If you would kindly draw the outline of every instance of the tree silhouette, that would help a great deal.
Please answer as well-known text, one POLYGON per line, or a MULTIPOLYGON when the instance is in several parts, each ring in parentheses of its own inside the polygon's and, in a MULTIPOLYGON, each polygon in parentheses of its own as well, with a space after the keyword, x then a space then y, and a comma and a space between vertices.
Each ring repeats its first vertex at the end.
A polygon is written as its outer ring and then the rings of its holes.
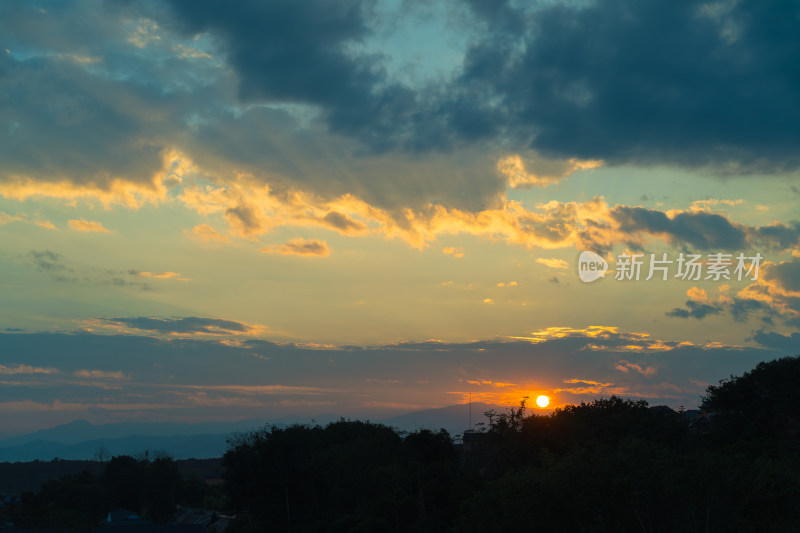
POLYGON ((707 393, 702 402, 702 408, 713 413, 712 429, 719 438, 725 440, 764 438, 783 438, 796 437, 800 432, 800 368, 800 355, 760 363, 752 370, 740 376, 721 381, 719 385, 708 387, 707 393))

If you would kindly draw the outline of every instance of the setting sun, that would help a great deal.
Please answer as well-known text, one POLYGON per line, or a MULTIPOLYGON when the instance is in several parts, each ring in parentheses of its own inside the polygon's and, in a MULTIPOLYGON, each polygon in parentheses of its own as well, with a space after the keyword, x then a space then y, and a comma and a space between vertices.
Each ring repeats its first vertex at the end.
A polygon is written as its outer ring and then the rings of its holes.
POLYGON ((549 396, 541 395, 536 398, 536 402, 539 407, 544 408, 548 406, 550 402, 549 396))

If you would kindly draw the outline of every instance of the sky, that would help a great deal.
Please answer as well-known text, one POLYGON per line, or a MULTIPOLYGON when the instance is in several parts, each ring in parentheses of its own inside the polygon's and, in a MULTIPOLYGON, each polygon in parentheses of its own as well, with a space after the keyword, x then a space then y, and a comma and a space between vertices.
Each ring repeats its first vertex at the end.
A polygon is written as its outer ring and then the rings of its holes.
POLYGON ((673 406, 697 407, 707 387, 769 359, 800 353, 800 61, 800 6, 778 1, 691 2, 614 0, 513 2, 472 0, 198 1, 8 1, 0 4, 0 415, 0 437, 81 419, 99 423, 127 421, 195 421, 326 413, 373 418, 476 400, 512 406, 529 396, 549 395, 552 408, 615 395, 673 406), (588 258, 606 273, 589 282, 581 257, 588 258))

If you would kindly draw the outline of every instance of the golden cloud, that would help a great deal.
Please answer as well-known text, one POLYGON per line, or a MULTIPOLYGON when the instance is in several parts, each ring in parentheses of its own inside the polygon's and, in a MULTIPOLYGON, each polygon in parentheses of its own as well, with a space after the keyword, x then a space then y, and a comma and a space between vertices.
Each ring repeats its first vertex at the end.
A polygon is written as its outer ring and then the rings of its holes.
POLYGON ((72 219, 68 220, 68 224, 69 228, 76 231, 89 232, 95 232, 110 233, 110 231, 104 227, 101 223, 93 221, 88 221, 84 219, 72 219))
POLYGON ((230 242, 229 238, 219 233, 213 228, 206 224, 201 224, 194 227, 191 231, 184 231, 185 234, 188 234, 199 241, 209 243, 209 242, 226 243, 230 242))
POLYGON ((325 257, 331 254, 325 241, 321 241, 312 239, 307 240, 302 238, 294 238, 283 244, 267 248, 260 249, 265 253, 276 253, 284 255, 293 255, 310 256, 325 257))
MULTIPOLYGON (((563 161, 556 161, 538 162, 536 173, 528 171, 520 155, 510 155, 499 160, 497 164, 497 171, 506 178, 510 187, 514 188, 523 187, 546 187, 557 183, 577 171, 602 167, 605 162, 598 160, 580 160, 573 158, 563 161)), ((532 161, 528 162, 537 163, 532 161)))
POLYGON ((189 281, 189 279, 182 277, 180 273, 174 272, 168 272, 156 273, 143 271, 141 272, 137 271, 135 274, 136 276, 157 279, 174 279, 178 281, 189 281))
POLYGON ((10 222, 19 221, 24 220, 25 216, 17 214, 13 216, 3 212, 0 212, 0 225, 4 225, 10 222))
POLYGON ((567 262, 563 260, 555 258, 537 258, 536 262, 544 265, 550 268, 567 269, 569 266, 567 262))
POLYGON ((167 189, 182 182, 184 175, 196 171, 194 163, 183 153, 175 149, 166 149, 161 151, 161 167, 149 179, 139 182, 112 176, 97 176, 95 180, 87 183, 78 183, 65 179, 58 181, 45 181, 26 176, 12 176, 0 184, 0 196, 21 201, 29 199, 46 197, 63 199, 74 202, 80 199, 97 200, 107 208, 113 205, 122 205, 135 209, 149 203, 155 204, 168 199, 167 189))

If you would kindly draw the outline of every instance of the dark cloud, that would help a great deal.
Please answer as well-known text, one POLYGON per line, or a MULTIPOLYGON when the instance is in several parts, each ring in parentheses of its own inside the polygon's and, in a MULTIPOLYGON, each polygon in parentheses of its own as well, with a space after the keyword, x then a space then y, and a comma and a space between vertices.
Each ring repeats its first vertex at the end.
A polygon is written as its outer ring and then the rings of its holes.
POLYGON ((663 211, 641 207, 618 205, 611 210, 611 214, 621 231, 633 235, 644 233, 664 238, 669 243, 683 247, 688 245, 698 250, 726 250, 733 251, 754 248, 765 250, 785 250, 795 248, 800 238, 800 223, 796 222, 785 224, 777 222, 767 226, 747 226, 731 221, 724 215, 702 211, 681 212, 670 216, 663 211))
MULTIPOLYGON (((237 2, 234 6, 205 0, 198 2, 156 1, 143 3, 83 2, 4 2, 0 7, 0 158, 4 162, 0 183, 32 178, 25 195, 41 194, 41 181, 123 196, 115 187, 134 184, 138 192, 164 193, 153 181, 168 148, 187 154, 210 181, 230 182, 239 174, 332 198, 348 193, 386 210, 433 203, 475 210, 496 200, 507 184, 494 167, 500 154, 531 149, 546 156, 685 166, 718 165, 729 171, 761 171, 797 168, 800 71, 796 65, 800 40, 791 23, 800 8, 792 3, 746 1, 708 5, 605 0, 589 3, 540 3, 524 12, 510 2, 468 2, 467 44, 462 64, 433 82, 401 83, 390 72, 392 48, 369 41, 387 25, 371 1, 237 2), (197 45, 200 57, 187 57, 180 50, 197 45)), ((691 226, 698 218, 674 221, 675 232, 688 234, 699 243, 737 243, 737 231, 718 220, 719 225, 700 230, 691 226)), ((795 226, 764 227, 758 237, 778 248, 797 242, 795 226)), ((229 221, 247 233, 264 230, 243 204, 228 211, 229 221)), ((342 220, 323 221, 333 228, 342 220)))
POLYGON ((132 269, 125 272, 103 269, 97 267, 77 264, 72 261, 68 261, 62 254, 48 250, 30 250, 26 256, 38 270, 48 275, 55 281, 59 282, 82 283, 101 285, 110 285, 118 287, 133 287, 143 290, 151 290, 151 286, 144 281, 125 279, 119 275, 127 275, 136 276, 139 272, 132 269))
POLYGON ((168 1, 177 16, 172 20, 176 27, 190 34, 211 32, 221 36, 229 61, 239 74, 240 96, 247 100, 267 99, 275 101, 312 103, 330 107, 353 107, 354 103, 371 98, 369 92, 378 79, 368 58, 361 59, 346 51, 347 45, 361 41, 369 32, 364 16, 366 3, 350 0, 332 3, 319 1, 299 3, 287 0, 269 2, 241 1, 232 9, 212 0, 202 0, 190 3, 168 1))
POLYGON ((800 222, 794 221, 787 224, 777 222, 767 226, 752 227, 748 229, 748 239, 752 242, 769 249, 781 250, 794 249, 800 247, 800 222))
POLYGON ((225 217, 232 226, 239 228, 242 234, 248 235, 259 231, 262 226, 262 222, 255 207, 241 205, 236 207, 227 209, 225 213, 225 217))
MULTIPOLYGON (((724 301, 710 302, 687 300, 685 304, 686 308, 677 307, 665 313, 666 316, 676 318, 692 318, 700 320, 708 316, 725 314, 729 313, 736 322, 745 322, 755 313, 761 313, 761 321, 772 324, 772 317, 778 313, 770 305, 760 300, 733 296, 724 301)), ((789 317, 783 317, 785 321, 789 317)))
POLYGON ((692 318, 701 319, 706 316, 720 314, 722 311, 721 307, 698 302, 689 299, 686 303, 688 309, 676 308, 666 313, 666 316, 681 318, 692 318))
POLYGON ((37 251, 32 249, 28 254, 38 269, 46 271, 63 271, 68 269, 63 263, 64 255, 47 250, 37 251))
POLYGON ((324 224, 345 233, 356 233, 364 231, 367 228, 362 224, 347 217, 347 216, 335 211, 331 211, 325 215, 321 221, 324 224))
POLYGON ((778 287, 787 291, 800 292, 800 260, 794 260, 792 261, 785 261, 769 266, 764 275, 764 279, 775 283, 778 287))
POLYGON ((775 317, 786 326, 800 328, 800 298, 796 295, 800 288, 800 260, 794 260, 775 263, 768 262, 762 266, 758 280, 730 296, 726 295, 716 300, 708 300, 704 294, 700 297, 691 299, 686 302, 686 308, 675 308, 665 314, 671 317, 701 319, 708 315, 729 314, 736 322, 745 322, 754 315, 762 320, 765 324, 773 325, 775 317))
POLYGON ((372 2, 353 0, 330 2, 316 0, 300 3, 289 0, 266 2, 251 0, 237 3, 235 9, 211 0, 190 3, 169 1, 175 15, 171 21, 175 28, 189 35, 209 32, 220 38, 228 60, 238 74, 239 96, 244 102, 265 101, 319 105, 333 130, 364 138, 374 148, 387 147, 400 128, 417 113, 416 95, 409 89, 393 84, 387 86, 380 56, 353 53, 353 48, 371 33, 368 17, 372 2))
POLYGON ((796 3, 747 1, 710 4, 686 3, 678 5, 668 1, 602 0, 590 3, 552 4, 530 13, 517 13, 526 23, 520 29, 491 32, 469 50, 462 83, 481 83, 504 102, 503 109, 515 135, 532 137, 532 146, 546 153, 618 162, 665 163, 684 165, 731 163, 759 169, 796 167, 800 161, 795 149, 800 133, 795 126, 800 110, 796 95, 800 86, 800 70, 795 59, 800 53, 800 38, 795 30, 800 7, 796 3))
POLYGON ((581 330, 536 338, 536 342, 489 340, 463 343, 421 342, 356 348, 307 346, 252 339, 237 344, 173 337, 169 340, 133 335, 12 333, 0 334, 0 365, 13 367, 21 362, 33 368, 56 368, 60 374, 34 375, 36 383, 0 388, 0 400, 52 402, 66 399, 91 405, 109 403, 107 390, 66 383, 62 377, 87 369, 131 376, 115 401, 122 410, 128 403, 151 406, 160 415, 164 407, 187 411, 196 406, 198 416, 207 417, 220 405, 219 416, 241 415, 243 409, 269 409, 286 415, 293 405, 278 402, 302 393, 307 399, 328 400, 330 405, 310 409, 351 413, 379 401, 407 403, 412 396, 415 403, 463 403, 466 391, 504 393, 507 388, 468 384, 470 380, 521 384, 534 382, 550 389, 560 389, 556 394, 560 401, 582 401, 616 392, 631 397, 641 397, 687 405, 695 405, 704 388, 695 382, 715 383, 724 376, 752 368, 758 362, 782 355, 774 349, 722 347, 704 348, 675 341, 648 340, 636 334, 615 333, 612 328, 601 334, 581 330), (631 351, 630 344, 643 345, 641 351, 631 351), (591 388, 591 383, 610 385, 591 388))
MULTIPOLYGON (((758 300, 736 297, 731 299, 729 305, 729 309, 734 320, 738 322, 744 322, 749 318, 750 313, 763 312, 768 314, 774 314, 774 311, 765 302, 758 300)), ((761 320, 771 321, 771 316, 764 316, 761 320)))
POLYGON ((56 183, 68 179, 85 186, 109 191, 114 178, 124 178, 132 182, 146 184, 161 166, 160 145, 155 139, 157 132, 151 128, 150 135, 143 135, 145 108, 151 113, 171 99, 159 96, 155 91, 135 87, 126 80, 115 80, 91 74, 78 62, 49 56, 20 59, 0 50, 0 109, 7 132, 0 146, 0 157, 3 161, 2 174, 8 177, 23 176, 56 183))
POLYGON ((691 166, 721 164, 743 171, 763 171, 796 168, 800 162, 797 154, 800 80, 800 40, 795 28, 800 6, 776 0, 677 5, 668 1, 603 0, 590 3, 553 3, 525 12, 502 2, 468 2, 480 29, 466 52, 461 72, 445 86, 410 88, 391 83, 381 67, 382 56, 353 53, 348 47, 363 40, 371 32, 370 2, 243 2, 234 9, 215 2, 172 3, 174 25, 191 34, 208 31, 221 38, 230 62, 238 74, 240 97, 246 100, 297 102, 319 105, 332 129, 357 137, 376 149, 399 146, 414 150, 443 149, 458 141, 501 140, 560 157, 603 159, 610 162, 664 163, 691 166))
POLYGON ((794 355, 800 354, 800 332, 795 332, 789 335, 783 335, 778 333, 759 331, 753 337, 754 340, 763 346, 783 351, 787 354, 794 355))
POLYGON ((230 320, 195 317, 185 317, 172 319, 145 317, 135 317, 133 318, 104 318, 98 320, 112 324, 121 325, 140 330, 168 334, 185 334, 202 333, 209 334, 244 333, 249 331, 250 327, 242 323, 230 320))
POLYGON ((688 244, 698 249, 717 249, 734 250, 743 248, 746 244, 746 236, 744 231, 739 227, 733 225, 728 219, 721 215, 701 212, 690 212, 680 213, 671 218, 662 211, 639 207, 617 206, 612 211, 612 215, 619 225, 621 230, 628 233, 643 232, 659 235, 664 235, 669 242, 673 243, 688 244))

